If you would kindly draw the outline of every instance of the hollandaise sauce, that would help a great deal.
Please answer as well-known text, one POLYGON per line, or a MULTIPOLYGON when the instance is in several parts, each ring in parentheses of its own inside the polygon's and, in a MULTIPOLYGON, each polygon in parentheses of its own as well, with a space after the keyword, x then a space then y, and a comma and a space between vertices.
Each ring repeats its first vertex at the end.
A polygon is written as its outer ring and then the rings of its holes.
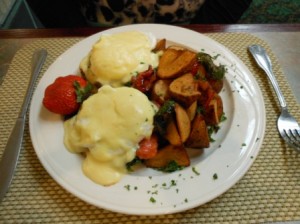
POLYGON ((82 166, 83 173, 96 183, 107 186, 118 182, 126 171, 126 163, 134 159, 136 150, 140 141, 144 138, 150 137, 153 129, 153 119, 155 112, 155 106, 148 100, 147 96, 134 88, 126 87, 121 87, 115 88, 105 85, 99 89, 97 93, 85 100, 77 115, 64 122, 65 133, 64 138, 64 143, 68 150, 74 153, 84 153, 85 157, 82 166))
POLYGON ((105 34, 101 36, 98 42, 94 44, 88 56, 83 59, 80 66, 87 79, 92 83, 108 84, 115 87, 121 86, 130 80, 132 76, 139 72, 147 70, 150 64, 154 68, 158 66, 159 60, 159 56, 152 51, 156 41, 154 37, 150 33, 146 33, 137 31, 128 31, 115 34, 105 34))

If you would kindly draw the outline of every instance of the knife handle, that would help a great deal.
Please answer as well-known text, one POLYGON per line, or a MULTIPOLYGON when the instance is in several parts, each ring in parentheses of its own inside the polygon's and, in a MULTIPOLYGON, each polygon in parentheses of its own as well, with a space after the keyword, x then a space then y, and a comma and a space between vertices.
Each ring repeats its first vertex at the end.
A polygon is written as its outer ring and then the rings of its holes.
POLYGON ((19 117, 16 121, 15 125, 8 140, 6 147, 2 156, 2 160, 0 164, 0 202, 1 202, 5 195, 10 185, 17 163, 21 148, 22 144, 23 136, 25 125, 25 117, 19 117))

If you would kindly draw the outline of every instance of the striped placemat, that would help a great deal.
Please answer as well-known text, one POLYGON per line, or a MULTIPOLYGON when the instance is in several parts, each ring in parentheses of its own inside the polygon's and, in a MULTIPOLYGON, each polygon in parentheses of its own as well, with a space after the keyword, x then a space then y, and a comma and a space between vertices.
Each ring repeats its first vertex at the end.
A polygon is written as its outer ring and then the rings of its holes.
MULTIPOLYGON (((226 46, 246 64, 257 80, 261 89, 265 100, 267 121, 265 138, 260 152, 253 165, 244 177, 234 186, 224 194, 212 201, 202 206, 180 213, 161 216, 132 216, 115 213, 95 207, 84 202, 67 192, 50 177, 39 161, 34 151, 31 141, 27 122, 22 150, 14 178, 8 193, 0 205, 0 223, 82 223, 147 223, 230 223, 263 223, 268 222, 300 220, 300 154, 285 145, 279 136, 276 127, 276 121, 280 110, 275 94, 266 77, 261 70, 257 67, 247 51, 247 46, 255 43, 264 46, 267 50, 274 64, 273 68, 281 88, 286 98, 291 113, 300 121, 300 110, 277 60, 269 46, 262 40, 252 35, 243 33, 215 33, 206 35, 226 46)), ((47 38, 37 40, 27 45, 17 52, 0 88, 0 157, 2 153, 19 111, 28 82, 30 74, 30 62, 33 51, 38 48, 46 48, 48 52, 48 57, 42 72, 45 72, 49 65, 64 51, 82 39, 78 38, 47 38)))

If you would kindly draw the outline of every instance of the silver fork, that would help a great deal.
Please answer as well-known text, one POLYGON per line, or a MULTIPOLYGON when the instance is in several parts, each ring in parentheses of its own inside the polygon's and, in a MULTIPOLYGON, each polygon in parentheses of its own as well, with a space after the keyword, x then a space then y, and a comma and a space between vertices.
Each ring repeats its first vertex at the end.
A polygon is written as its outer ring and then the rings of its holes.
POLYGON ((264 48, 259 45, 252 45, 248 47, 250 52, 253 56, 259 66, 264 70, 271 82, 279 100, 281 108, 281 113, 277 121, 277 127, 280 134, 287 144, 294 148, 300 153, 300 127, 296 120, 288 111, 287 105, 283 95, 279 87, 275 77, 272 70, 272 65, 271 61, 264 48))

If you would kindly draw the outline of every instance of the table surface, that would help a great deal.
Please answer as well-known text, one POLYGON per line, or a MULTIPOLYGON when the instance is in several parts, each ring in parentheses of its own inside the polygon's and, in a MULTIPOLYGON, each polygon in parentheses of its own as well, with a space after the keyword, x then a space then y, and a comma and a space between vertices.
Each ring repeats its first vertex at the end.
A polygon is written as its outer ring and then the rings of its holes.
MULTIPOLYGON (((300 24, 272 24, 266 25, 196 25, 184 26, 190 29, 203 33, 225 33, 232 32, 239 33, 243 32, 250 33, 264 40, 270 47, 277 58, 284 75, 285 75, 292 90, 299 104, 300 101, 300 41, 300 24)), ((77 29, 56 29, 16 30, 0 30, 0 86, 2 81, 2 80, 8 70, 13 58, 17 51, 27 44, 31 43, 41 38, 68 37, 86 37, 107 28, 79 28, 77 29)))
MULTIPOLYGON (((300 24, 260 24, 262 25, 254 24, 220 25, 187 25, 183 27, 203 33, 228 32, 245 32, 253 34, 267 42, 275 54, 296 98, 298 103, 300 103, 300 66, 298 66, 300 63, 300 24)), ((92 28, 82 27, 84 28, 52 29, 27 29, 5 30, 0 30, 0 84, 7 71, 11 61, 16 52, 26 44, 32 42, 37 38, 66 37, 85 37, 109 28, 92 28)))

